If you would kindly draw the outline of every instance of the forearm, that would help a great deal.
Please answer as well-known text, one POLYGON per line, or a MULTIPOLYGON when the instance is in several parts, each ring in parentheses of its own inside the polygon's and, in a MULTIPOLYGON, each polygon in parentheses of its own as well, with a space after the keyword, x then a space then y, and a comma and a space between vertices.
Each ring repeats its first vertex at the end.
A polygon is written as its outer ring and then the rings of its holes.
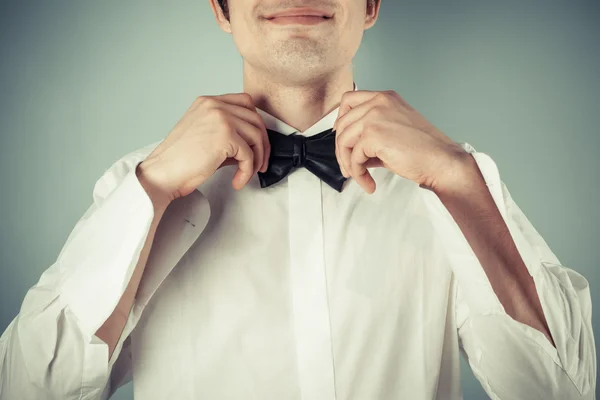
POLYGON ((154 216, 143 248, 140 253, 139 259, 126 289, 112 314, 109 317, 97 331, 96 336, 106 343, 109 348, 109 360, 114 351, 128 319, 129 314, 134 303, 135 297, 149 256, 156 231, 167 206, 166 200, 162 200, 159 194, 151 183, 146 178, 138 167, 136 173, 141 185, 148 194, 154 205, 154 216))
POLYGON ((437 187, 433 190, 456 222, 479 261, 495 293, 507 314, 517 321, 533 327, 543 333, 554 346, 554 343, 547 324, 533 279, 528 270, 493 199, 474 159, 470 155, 456 167, 456 177, 451 184, 437 187))

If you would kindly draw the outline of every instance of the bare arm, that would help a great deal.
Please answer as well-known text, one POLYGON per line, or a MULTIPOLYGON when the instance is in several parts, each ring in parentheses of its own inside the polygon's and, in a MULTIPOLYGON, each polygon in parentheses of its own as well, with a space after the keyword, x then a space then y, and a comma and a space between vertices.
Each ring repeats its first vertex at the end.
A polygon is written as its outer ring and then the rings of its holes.
POLYGON ((545 335, 549 342, 555 345, 545 317, 533 278, 530 274, 493 199, 474 158, 467 154, 460 166, 458 175, 461 179, 462 184, 456 184, 435 192, 457 223, 480 262, 492 287, 505 310, 513 319, 536 329, 545 335))
POLYGON ((109 348, 109 358, 111 357, 122 333, 134 302, 135 296, 139 286, 149 256, 156 231, 169 202, 156 188, 146 174, 141 163, 136 169, 136 174, 142 186, 148 194, 154 206, 154 217, 145 243, 134 271, 126 289, 112 314, 96 332, 96 336, 106 343, 109 348))
POLYGON ((471 153, 463 171, 459 166, 450 182, 433 189, 434 195, 426 194, 432 217, 443 240, 442 244, 457 280, 456 305, 455 312, 460 347, 479 381, 490 396, 496 398, 534 398, 589 399, 594 398, 596 366, 595 346, 591 320, 591 302, 589 285, 585 278, 573 270, 562 265, 558 259, 512 198, 505 184, 501 181, 497 167, 491 157, 464 146, 471 153))

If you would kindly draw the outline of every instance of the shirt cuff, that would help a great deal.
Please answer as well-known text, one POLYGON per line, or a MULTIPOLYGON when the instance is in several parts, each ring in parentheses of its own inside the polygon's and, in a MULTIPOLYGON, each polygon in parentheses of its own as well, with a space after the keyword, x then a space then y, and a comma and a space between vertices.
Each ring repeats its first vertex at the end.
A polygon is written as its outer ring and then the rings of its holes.
POLYGON ((60 299, 77 318, 88 343, 92 340, 94 334, 113 312, 128 284, 145 243, 154 215, 153 204, 139 181, 133 168, 122 181, 103 201, 98 208, 89 218, 84 225, 69 241, 57 262, 60 266, 60 282, 59 287, 60 299))

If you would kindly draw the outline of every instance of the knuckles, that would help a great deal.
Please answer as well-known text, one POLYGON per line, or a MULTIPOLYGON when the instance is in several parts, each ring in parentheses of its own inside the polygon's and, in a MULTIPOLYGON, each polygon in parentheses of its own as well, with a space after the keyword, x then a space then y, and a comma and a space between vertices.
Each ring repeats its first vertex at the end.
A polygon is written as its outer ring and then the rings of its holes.
POLYGON ((368 114, 369 118, 374 119, 383 118, 384 116, 384 110, 383 108, 379 106, 375 106, 367 111, 366 114, 367 116, 368 114))
POLYGON ((341 97, 341 102, 343 102, 347 101, 349 97, 353 95, 354 92, 350 91, 346 92, 344 92, 341 97))
POLYGON ((254 106, 254 104, 253 99, 251 95, 245 92, 239 94, 243 101, 245 101, 247 105, 254 106))
POLYGON ((194 102, 198 105, 210 106, 214 106, 216 104, 216 100, 213 98, 209 96, 197 96, 194 102))
POLYGON ((385 91, 377 94, 376 97, 379 102, 387 106, 391 105, 396 100, 396 96, 394 91, 385 91))
POLYGON ((217 109, 211 110, 211 116, 215 119, 217 123, 225 125, 229 125, 229 116, 227 112, 221 109, 215 108, 217 109))

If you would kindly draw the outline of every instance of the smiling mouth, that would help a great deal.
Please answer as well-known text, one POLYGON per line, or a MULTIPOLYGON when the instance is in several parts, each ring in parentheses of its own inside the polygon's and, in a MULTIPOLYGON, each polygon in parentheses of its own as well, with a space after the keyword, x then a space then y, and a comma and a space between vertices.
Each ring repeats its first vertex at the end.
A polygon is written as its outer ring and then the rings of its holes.
POLYGON ((263 19, 272 20, 286 18, 314 18, 326 20, 332 19, 332 17, 323 16, 309 15, 285 15, 287 16, 267 17, 263 19))
POLYGON ((280 16, 268 18, 264 18, 268 21, 274 24, 281 25, 314 25, 321 24, 327 21, 332 19, 332 17, 312 15, 294 15, 292 16, 280 16))

